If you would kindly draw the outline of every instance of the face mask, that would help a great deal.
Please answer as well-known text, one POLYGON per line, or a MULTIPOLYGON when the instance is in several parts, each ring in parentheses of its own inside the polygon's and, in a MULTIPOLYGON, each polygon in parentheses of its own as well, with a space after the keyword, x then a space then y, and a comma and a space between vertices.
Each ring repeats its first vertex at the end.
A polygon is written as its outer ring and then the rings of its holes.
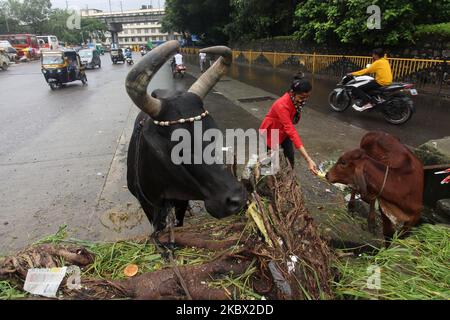
POLYGON ((302 110, 306 103, 306 101, 296 102, 295 100, 295 96, 293 95, 291 95, 291 100, 295 106, 296 112, 293 119, 293 124, 297 124, 299 121, 301 117, 302 110))

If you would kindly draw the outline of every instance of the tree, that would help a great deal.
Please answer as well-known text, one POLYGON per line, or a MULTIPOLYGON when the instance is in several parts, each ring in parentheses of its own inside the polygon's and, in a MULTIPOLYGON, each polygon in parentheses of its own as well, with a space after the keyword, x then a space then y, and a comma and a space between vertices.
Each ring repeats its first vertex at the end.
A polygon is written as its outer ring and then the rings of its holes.
POLYGON ((99 20, 91 18, 81 18, 81 29, 71 29, 67 28, 67 21, 73 12, 60 9, 54 9, 50 14, 45 30, 49 34, 57 36, 60 41, 79 44, 90 39, 104 41, 105 39, 105 32, 107 31, 107 27, 105 23, 99 20))
POLYGON ((333 42, 345 44, 364 44, 372 46, 387 45, 391 46, 412 44, 415 40, 416 25, 441 22, 448 22, 450 14, 450 0, 437 1, 427 0, 349 0, 345 1, 335 0, 322 1, 308 0, 301 2, 297 7, 295 14, 295 26, 297 30, 295 34, 298 39, 323 44, 333 42), (367 24, 368 17, 367 8, 373 4, 379 5, 381 12, 381 29, 368 29, 367 24))
POLYGON ((21 32, 26 31, 26 27, 20 24, 20 19, 16 16, 20 11, 20 7, 21 3, 15 0, 10 0, 6 1, 0 1, 0 33, 17 32, 21 32))
POLYGON ((295 5, 299 1, 291 0, 231 0, 231 22, 227 25, 225 29, 231 40, 240 40, 266 38, 283 35, 290 35, 293 31, 293 21, 295 5))
POLYGON ((211 43, 222 44, 227 42, 227 37, 224 31, 224 26, 230 21, 230 8, 229 1, 205 0, 166 0, 166 15, 163 21, 163 30, 167 32, 170 31, 176 31, 182 33, 185 39, 188 39, 190 35, 197 35, 206 43, 211 43))

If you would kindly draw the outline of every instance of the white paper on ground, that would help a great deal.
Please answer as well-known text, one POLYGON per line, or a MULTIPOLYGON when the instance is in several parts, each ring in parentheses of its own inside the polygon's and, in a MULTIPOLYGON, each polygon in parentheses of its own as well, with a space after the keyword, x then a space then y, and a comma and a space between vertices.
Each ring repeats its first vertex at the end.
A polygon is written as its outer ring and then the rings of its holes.
POLYGON ((59 287, 66 274, 67 266, 62 268, 42 269, 28 269, 27 275, 24 286, 24 291, 28 292, 35 295, 39 295, 47 297, 55 297, 59 287))

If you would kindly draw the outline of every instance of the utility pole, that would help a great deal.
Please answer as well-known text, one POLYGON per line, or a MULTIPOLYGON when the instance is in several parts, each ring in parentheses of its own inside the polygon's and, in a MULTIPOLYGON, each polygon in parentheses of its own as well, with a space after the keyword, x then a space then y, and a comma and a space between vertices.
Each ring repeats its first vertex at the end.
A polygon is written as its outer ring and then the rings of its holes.
POLYGON ((66 9, 67 11, 69 6, 68 5, 68 0, 66 0, 66 9))
POLYGON ((122 14, 123 14, 123 3, 124 2, 120 1, 120 5, 122 14))
POLYGON ((112 13, 111 0, 109 0, 109 3, 110 13, 112 13))

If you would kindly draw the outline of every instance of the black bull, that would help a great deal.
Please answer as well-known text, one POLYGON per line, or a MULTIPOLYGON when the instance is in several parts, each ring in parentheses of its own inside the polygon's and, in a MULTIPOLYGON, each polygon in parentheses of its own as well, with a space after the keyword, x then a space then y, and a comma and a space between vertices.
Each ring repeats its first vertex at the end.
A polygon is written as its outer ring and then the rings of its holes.
MULTIPOLYGON (((213 217, 222 218, 238 212, 246 203, 246 194, 244 189, 224 164, 174 164, 171 158, 172 150, 177 143, 171 139, 174 130, 182 128, 188 130, 194 140, 194 122, 192 118, 202 122, 202 135, 195 139, 202 139, 203 132, 218 127, 210 114, 206 115, 202 100, 225 73, 231 63, 231 50, 225 47, 212 47, 202 51, 223 56, 215 64, 195 82, 188 92, 172 94, 168 96, 167 92, 156 90, 151 96, 147 94, 147 88, 154 75, 169 58, 175 54, 179 46, 178 41, 170 41, 149 52, 127 75, 126 86, 129 96, 142 111, 137 118, 128 153, 128 188, 139 201, 151 224, 159 231, 165 228, 168 210, 175 209, 178 226, 182 226, 189 200, 204 200, 206 209, 213 217), (170 125, 159 125, 171 121, 177 122, 170 125)), ((203 148, 207 145, 202 142, 203 148)), ((193 154, 195 148, 191 148, 193 154)))

